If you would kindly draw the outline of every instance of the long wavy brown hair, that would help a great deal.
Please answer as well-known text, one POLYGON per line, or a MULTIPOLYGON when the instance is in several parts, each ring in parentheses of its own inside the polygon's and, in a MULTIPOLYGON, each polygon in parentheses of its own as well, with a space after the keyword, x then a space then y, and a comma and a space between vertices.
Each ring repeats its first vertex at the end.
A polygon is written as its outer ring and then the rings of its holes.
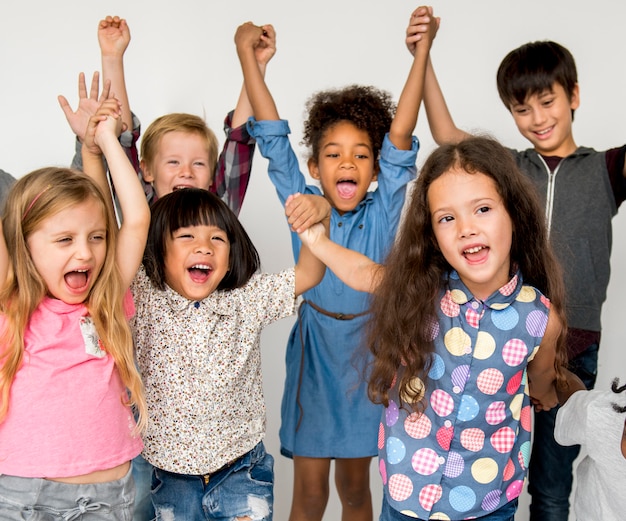
POLYGON ((414 410, 423 409, 423 389, 416 388, 415 376, 425 383, 434 348, 430 329, 436 320, 436 307, 445 274, 452 269, 440 251, 433 230, 427 196, 430 185, 443 174, 453 169, 460 169, 470 173, 481 173, 493 179, 513 224, 511 259, 520 269, 525 284, 533 286, 551 299, 551 313, 556 313, 562 326, 557 345, 556 369, 558 382, 565 380, 560 369, 566 362, 565 334, 566 322, 564 307, 565 291, 561 269, 549 243, 544 214, 534 187, 518 169, 510 152, 493 139, 485 137, 472 137, 458 143, 440 146, 426 161, 418 178, 397 239, 385 263, 386 268, 379 286, 372 296, 372 319, 369 325, 368 346, 375 358, 370 368, 368 390, 371 401, 388 406, 389 392, 396 377, 400 399, 408 397, 414 410))
POLYGON ((122 398, 124 402, 134 407, 138 414, 138 430, 143 429, 145 424, 145 403, 142 383, 135 364, 132 336, 123 307, 123 301, 126 289, 122 287, 121 277, 116 264, 116 244, 117 224, 99 187, 86 174, 68 169, 51 167, 34 171, 18 180, 9 194, 2 219, 3 232, 9 254, 8 274, 0 292, 0 311, 5 317, 5 327, 0 333, 0 423, 4 420, 8 411, 11 384, 21 365, 24 351, 24 332, 33 313, 47 293, 47 288, 31 257, 27 243, 28 237, 46 220, 52 218, 61 211, 90 199, 97 201, 101 207, 107 224, 107 249, 104 263, 85 304, 94 323, 99 336, 107 351, 113 358, 121 378, 128 391, 122 398))

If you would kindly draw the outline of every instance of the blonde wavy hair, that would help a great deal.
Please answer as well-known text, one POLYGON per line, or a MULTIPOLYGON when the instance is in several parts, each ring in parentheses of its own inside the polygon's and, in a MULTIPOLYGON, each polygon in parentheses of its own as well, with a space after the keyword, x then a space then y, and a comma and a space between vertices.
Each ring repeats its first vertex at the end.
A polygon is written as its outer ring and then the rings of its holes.
POLYGON ((0 311, 5 317, 5 327, 0 333, 0 422, 4 421, 8 412, 10 389, 14 378, 21 365, 24 349, 24 334, 33 313, 47 293, 47 288, 31 257, 27 243, 28 237, 41 226, 44 221, 53 217, 61 211, 91 199, 100 203, 106 221, 107 235, 106 256, 100 273, 84 303, 95 325, 97 332, 107 351, 112 357, 127 392, 121 398, 124 404, 131 406, 138 415, 137 432, 143 431, 146 424, 146 408, 142 381, 135 365, 132 335, 123 307, 123 302, 126 289, 122 287, 121 277, 116 262, 116 246, 117 224, 103 194, 97 185, 84 173, 64 168, 49 167, 34 171, 18 180, 9 193, 2 218, 3 232, 9 254, 9 263, 7 277, 0 292, 0 311))

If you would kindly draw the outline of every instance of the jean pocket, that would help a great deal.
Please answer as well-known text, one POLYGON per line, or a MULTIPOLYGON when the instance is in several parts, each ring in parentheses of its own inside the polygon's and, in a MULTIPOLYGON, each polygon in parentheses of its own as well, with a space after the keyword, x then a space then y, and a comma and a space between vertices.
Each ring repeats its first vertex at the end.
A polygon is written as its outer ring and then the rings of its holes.
POLYGON ((248 472, 251 480, 252 480, 260 484, 267 484, 272 485, 274 480, 274 474, 273 470, 274 462, 274 457, 266 453, 262 459, 252 464, 251 465, 248 472))

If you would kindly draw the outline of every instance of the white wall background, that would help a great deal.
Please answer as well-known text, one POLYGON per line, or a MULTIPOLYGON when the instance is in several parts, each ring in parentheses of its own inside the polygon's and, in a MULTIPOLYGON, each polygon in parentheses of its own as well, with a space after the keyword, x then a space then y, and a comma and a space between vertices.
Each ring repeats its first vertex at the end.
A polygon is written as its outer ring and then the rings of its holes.
MULTIPOLYGON (((163 113, 183 111, 203 115, 220 137, 223 117, 235 102, 242 82, 232 37, 238 24, 247 21, 275 24, 279 48, 266 74, 282 116, 290 121, 295 145, 300 141, 304 101, 316 90, 353 83, 373 84, 389 90, 397 100, 411 60, 404 46, 404 33, 411 11, 417 4, 403 0, 316 0, 310 3, 281 0, 218 2, 194 0, 109 1, 105 3, 86 0, 22 0, 18 2, 2 1, 0 10, 0 167, 18 177, 42 165, 68 165, 73 152, 73 136, 55 99, 64 93, 75 107, 77 73, 84 70, 88 76, 100 66, 96 32, 98 20, 111 13, 127 18, 133 37, 125 58, 129 98, 144 127, 163 113)), ((431 53, 451 110, 460 128, 491 132, 508 146, 527 147, 496 93, 495 74, 499 62, 510 49, 531 40, 552 39, 568 47, 577 59, 582 101, 574 126, 576 142, 599 150, 624 143, 626 71, 623 66, 623 22, 626 17, 626 4, 612 0, 598 0, 592 4, 578 0, 528 0, 524 2, 435 0, 434 7, 443 22, 431 53)), ((288 232, 274 190, 266 176, 266 162, 257 155, 251 185, 240 217, 260 251, 265 271, 275 271, 292 264, 288 232)), ((279 455, 277 434, 280 420, 279 409, 284 373, 283 354, 291 320, 270 326, 262 336, 268 420, 267 446, 276 457, 276 520, 287 519, 291 497, 291 462, 279 455)), ((606 387, 615 374, 626 378, 626 365, 619 298, 626 288, 626 210, 614 220, 613 274, 603 317, 604 327, 598 386, 606 387)), ((415 130, 422 143, 419 164, 435 146, 423 118, 415 130)), ((372 485, 376 513, 381 502, 380 479, 372 466, 372 485)), ((332 497, 325 519, 339 519, 340 508, 336 497, 332 497)), ((527 521, 527 499, 524 495, 516 520, 527 521)))

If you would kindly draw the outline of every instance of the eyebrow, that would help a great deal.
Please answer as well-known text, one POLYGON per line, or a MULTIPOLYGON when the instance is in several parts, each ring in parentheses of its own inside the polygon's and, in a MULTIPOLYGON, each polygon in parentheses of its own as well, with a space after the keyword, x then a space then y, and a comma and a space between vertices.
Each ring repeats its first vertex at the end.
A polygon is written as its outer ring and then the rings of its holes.
MULTIPOLYGON (((331 142, 324 144, 322 148, 324 149, 331 146, 342 146, 342 144, 337 142, 331 142)), ((368 144, 364 142, 362 143, 357 143, 353 146, 358 147, 364 147, 370 149, 372 149, 371 145, 368 144)))

